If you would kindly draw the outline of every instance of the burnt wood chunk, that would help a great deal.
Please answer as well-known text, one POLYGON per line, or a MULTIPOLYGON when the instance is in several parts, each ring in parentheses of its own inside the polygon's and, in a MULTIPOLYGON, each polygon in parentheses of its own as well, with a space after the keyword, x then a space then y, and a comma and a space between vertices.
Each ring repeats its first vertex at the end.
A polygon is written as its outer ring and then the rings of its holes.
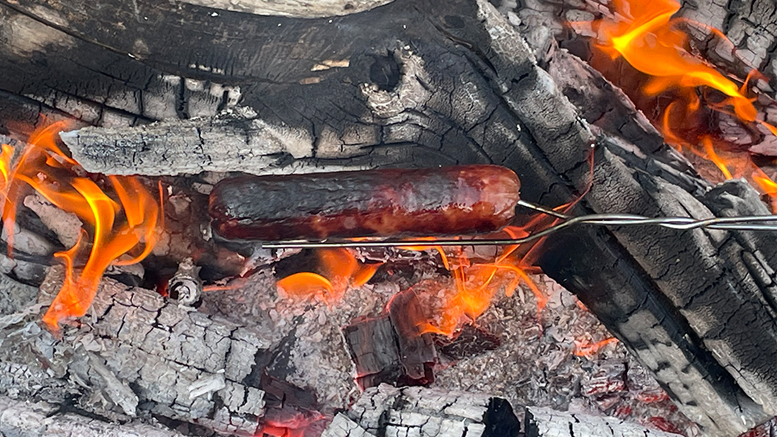
POLYGON ((561 437, 598 437, 604 435, 614 437, 680 437, 680 434, 670 433, 648 428, 634 423, 625 422, 614 418, 562 412, 540 407, 526 407, 526 417, 524 423, 526 437, 542 437, 546 436, 561 437))
POLYGON ((354 321, 342 329, 348 349, 355 366, 357 383, 362 389, 375 386, 383 382, 388 383, 395 383, 403 373, 395 330, 387 314, 372 318, 366 318, 354 321))
POLYGON ((335 418, 324 435, 329 436, 348 436, 377 435, 394 436, 417 435, 436 437, 518 437, 520 429, 520 423, 509 403, 500 398, 469 393, 448 392, 420 387, 408 387, 400 389, 382 383, 380 386, 367 389, 345 414, 343 418, 335 418), (355 434, 342 434, 349 430, 355 434))
POLYGON ((394 295, 388 306, 389 317, 397 334, 401 362, 406 374, 414 383, 427 384, 432 382, 434 377, 432 368, 437 359, 437 353, 431 333, 423 332, 419 327, 427 318, 414 291, 410 289, 394 295))
MULTIPOLYGON (((249 328, 202 314, 166 301, 154 291, 126 286, 104 277, 90 311, 93 316, 76 328, 64 327, 62 334, 65 341, 56 341, 48 331, 35 329, 25 338, 6 335, 27 321, 20 318, 0 332, 0 362, 8 364, 0 367, 0 377, 5 383, 4 389, 19 393, 28 393, 30 399, 43 399, 72 404, 77 408, 97 415, 123 421, 146 412, 179 421, 195 423, 221 433, 255 433, 265 412, 264 390, 260 386, 243 383, 254 367, 254 358, 258 350, 269 346, 270 341, 249 328), (43 380, 46 387, 62 387, 54 391, 50 388, 35 392, 43 380)), ((55 293, 61 284, 61 268, 54 267, 41 288, 44 293, 55 293)))
POLYGON ((420 235, 455 235, 494 231, 506 225, 512 220, 519 195, 520 183, 514 171, 490 164, 426 169, 388 169, 354 172, 259 177, 247 176, 224 180, 216 185, 210 196, 209 210, 214 231, 224 238, 268 241, 344 237, 420 235))
POLYGON ((338 413, 329 425, 319 437, 373 437, 376 435, 366 431, 354 421, 344 414, 338 413))
POLYGON ((33 403, 15 400, 4 396, 0 396, 0 435, 9 436, 40 437, 86 437, 101 436, 124 437, 182 437, 186 435, 158 424, 151 425, 138 420, 120 423, 110 423, 98 418, 91 418, 71 412, 61 411, 58 406, 44 402, 33 403))
POLYGON ((420 331, 417 324, 425 318, 414 292, 408 290, 394 295, 388 306, 388 312, 377 317, 359 319, 342 329, 349 352, 355 365, 357 376, 357 382, 362 388, 373 387, 382 383, 397 384, 425 385, 432 382, 434 378, 432 368, 438 359, 436 349, 431 334, 420 331))

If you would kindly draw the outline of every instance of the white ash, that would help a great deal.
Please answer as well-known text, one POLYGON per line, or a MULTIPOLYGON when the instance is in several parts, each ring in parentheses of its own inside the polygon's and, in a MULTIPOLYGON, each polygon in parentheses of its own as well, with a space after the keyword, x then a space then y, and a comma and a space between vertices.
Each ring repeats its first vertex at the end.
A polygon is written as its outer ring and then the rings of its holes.
POLYGON ((281 298, 275 290, 275 279, 270 269, 265 269, 253 275, 237 289, 206 292, 203 301, 202 311, 219 313, 223 316, 256 325, 260 331, 270 333, 274 346, 286 340, 290 342, 277 367, 268 370, 274 374, 285 374, 286 381, 299 387, 311 390, 315 393, 323 414, 333 414, 335 409, 345 408, 358 397, 360 392, 354 380, 356 375, 340 329, 358 316, 373 316, 382 312, 390 295, 373 292, 371 285, 347 291, 340 301, 331 303, 316 299, 297 301, 281 298))
POLYGON ((491 351, 454 362, 437 371, 432 386, 446 390, 488 393, 505 398, 513 405, 537 406, 583 414, 615 416, 622 420, 636 422, 650 427, 655 417, 664 418, 686 435, 698 435, 699 431, 695 424, 680 414, 667 398, 657 396, 662 392, 656 381, 628 353, 621 343, 606 345, 590 358, 574 356, 575 340, 601 341, 611 336, 592 314, 582 309, 573 295, 544 275, 532 277, 549 296, 549 302, 541 314, 543 327, 538 324, 535 300, 529 290, 524 291, 530 296, 523 304, 518 293, 509 298, 502 294, 497 296, 488 311, 477 320, 476 324, 501 338, 501 346, 491 351), (615 376, 624 379, 624 384, 607 386, 602 379, 607 378, 609 367, 622 370, 615 376), (655 394, 660 400, 649 399, 646 393, 655 394), (626 369, 635 377, 627 380, 626 369))
MULTIPOLYGON (((52 254, 56 251, 54 245, 43 237, 35 233, 21 227, 14 222, 12 242, 15 250, 34 255, 47 256, 52 254)), ((9 240, 7 230, 3 226, 1 237, 3 241, 8 242, 9 240)))
MULTIPOLYGON (((575 341, 600 341, 611 336, 594 316, 581 308, 575 297, 543 275, 533 277, 551 298, 542 313, 542 327, 537 320, 536 304, 530 289, 521 289, 511 297, 499 294, 488 311, 477 320, 476 325, 501 338, 501 347, 457 361, 444 359, 435 369, 435 381, 431 387, 449 391, 489 394, 505 398, 515 406, 533 405, 580 413, 617 416, 625 421, 640 422, 649 426, 651 417, 665 417, 688 435, 695 435, 697 428, 673 408, 671 402, 662 398, 659 386, 628 354, 621 344, 608 344, 590 358, 574 356, 575 341), (611 372, 628 382, 599 392, 598 387, 607 387, 605 379, 611 372), (585 394, 582 388, 585 383, 590 389, 585 394), (651 396, 660 400, 645 403, 651 396)), ((355 371, 345 346, 340 328, 351 323, 358 317, 372 317, 382 313, 389 299, 397 292, 420 280, 441 277, 424 262, 416 262, 413 277, 396 277, 357 289, 348 290, 339 302, 329 303, 314 299, 300 302, 279 297, 274 286, 276 279, 270 267, 260 270, 234 289, 205 293, 203 310, 258 326, 261 331, 271 333, 274 345, 286 340, 290 342, 285 357, 279 361, 274 373, 283 374, 286 381, 314 392, 325 415, 347 407, 360 395, 354 380, 355 371)))
MULTIPOLYGON (((11 279, 4 274, 0 274, 0 316, 13 314, 21 311, 25 308, 34 303, 38 292, 37 288, 17 282, 11 279)), ((3 327, 0 322, 0 329, 3 327)))

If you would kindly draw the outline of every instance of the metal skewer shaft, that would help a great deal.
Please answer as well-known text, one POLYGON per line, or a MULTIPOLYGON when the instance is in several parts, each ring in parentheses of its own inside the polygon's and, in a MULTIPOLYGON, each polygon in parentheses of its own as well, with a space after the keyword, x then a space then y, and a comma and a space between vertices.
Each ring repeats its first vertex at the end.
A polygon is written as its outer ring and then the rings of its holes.
POLYGON ((463 240, 459 238, 444 238, 433 240, 394 240, 377 240, 355 241, 351 240, 333 241, 286 241, 262 243, 261 247, 269 249, 324 248, 386 247, 487 246, 524 244, 547 236, 573 225, 588 224, 603 226, 622 226, 655 225, 678 230, 689 230, 703 228, 722 230, 777 231, 777 215, 728 217, 716 217, 705 219, 696 219, 688 217, 664 217, 654 218, 630 214, 593 214, 581 216, 571 216, 546 207, 520 200, 517 205, 549 215, 563 221, 540 231, 522 238, 510 238, 500 239, 496 238, 463 240))

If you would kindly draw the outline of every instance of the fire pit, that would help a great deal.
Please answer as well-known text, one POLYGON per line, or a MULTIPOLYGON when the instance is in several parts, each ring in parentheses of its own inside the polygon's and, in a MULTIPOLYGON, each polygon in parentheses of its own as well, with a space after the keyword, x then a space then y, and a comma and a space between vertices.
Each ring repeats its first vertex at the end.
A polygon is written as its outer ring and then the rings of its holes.
POLYGON ((0 80, 5 243, 0 304, 0 432, 28 435, 56 432, 131 435, 269 435, 273 436, 470 435, 606 435, 739 435, 776 415, 774 234, 704 219, 769 215, 774 186, 770 157, 775 136, 765 29, 758 3, 749 8, 633 2, 491 4, 485 1, 336 2, 329 13, 282 6, 269 16, 262 2, 158 4, 139 0, 131 5, 27 0, 2 4, 3 76, 0 80), (568 219, 593 214, 679 218, 669 228, 596 220, 541 233, 568 219), (453 218, 410 208, 421 200, 457 208, 453 218), (723 29, 739 49, 713 30, 698 23, 723 29), (509 243, 476 245, 492 238, 509 243))

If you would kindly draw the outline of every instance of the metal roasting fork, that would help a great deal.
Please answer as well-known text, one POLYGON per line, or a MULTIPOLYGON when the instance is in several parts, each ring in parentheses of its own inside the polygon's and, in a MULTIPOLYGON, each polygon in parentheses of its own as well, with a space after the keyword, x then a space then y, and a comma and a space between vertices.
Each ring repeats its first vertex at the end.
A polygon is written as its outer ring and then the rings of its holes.
POLYGON ((516 205, 558 218, 561 222, 522 238, 494 238, 465 240, 454 238, 445 238, 430 240, 399 240, 393 239, 356 241, 352 240, 320 241, 306 241, 298 240, 260 243, 262 248, 273 249, 317 248, 380 247, 403 247, 408 246, 423 247, 446 246, 486 246, 522 244, 534 241, 575 225, 588 224, 607 226, 626 226, 651 225, 680 230, 689 230, 701 228, 724 230, 757 231, 777 231, 777 215, 726 217, 715 217, 707 219, 695 219, 688 217, 662 217, 654 218, 629 214, 594 214, 579 216, 571 216, 546 207, 521 200, 516 205))

